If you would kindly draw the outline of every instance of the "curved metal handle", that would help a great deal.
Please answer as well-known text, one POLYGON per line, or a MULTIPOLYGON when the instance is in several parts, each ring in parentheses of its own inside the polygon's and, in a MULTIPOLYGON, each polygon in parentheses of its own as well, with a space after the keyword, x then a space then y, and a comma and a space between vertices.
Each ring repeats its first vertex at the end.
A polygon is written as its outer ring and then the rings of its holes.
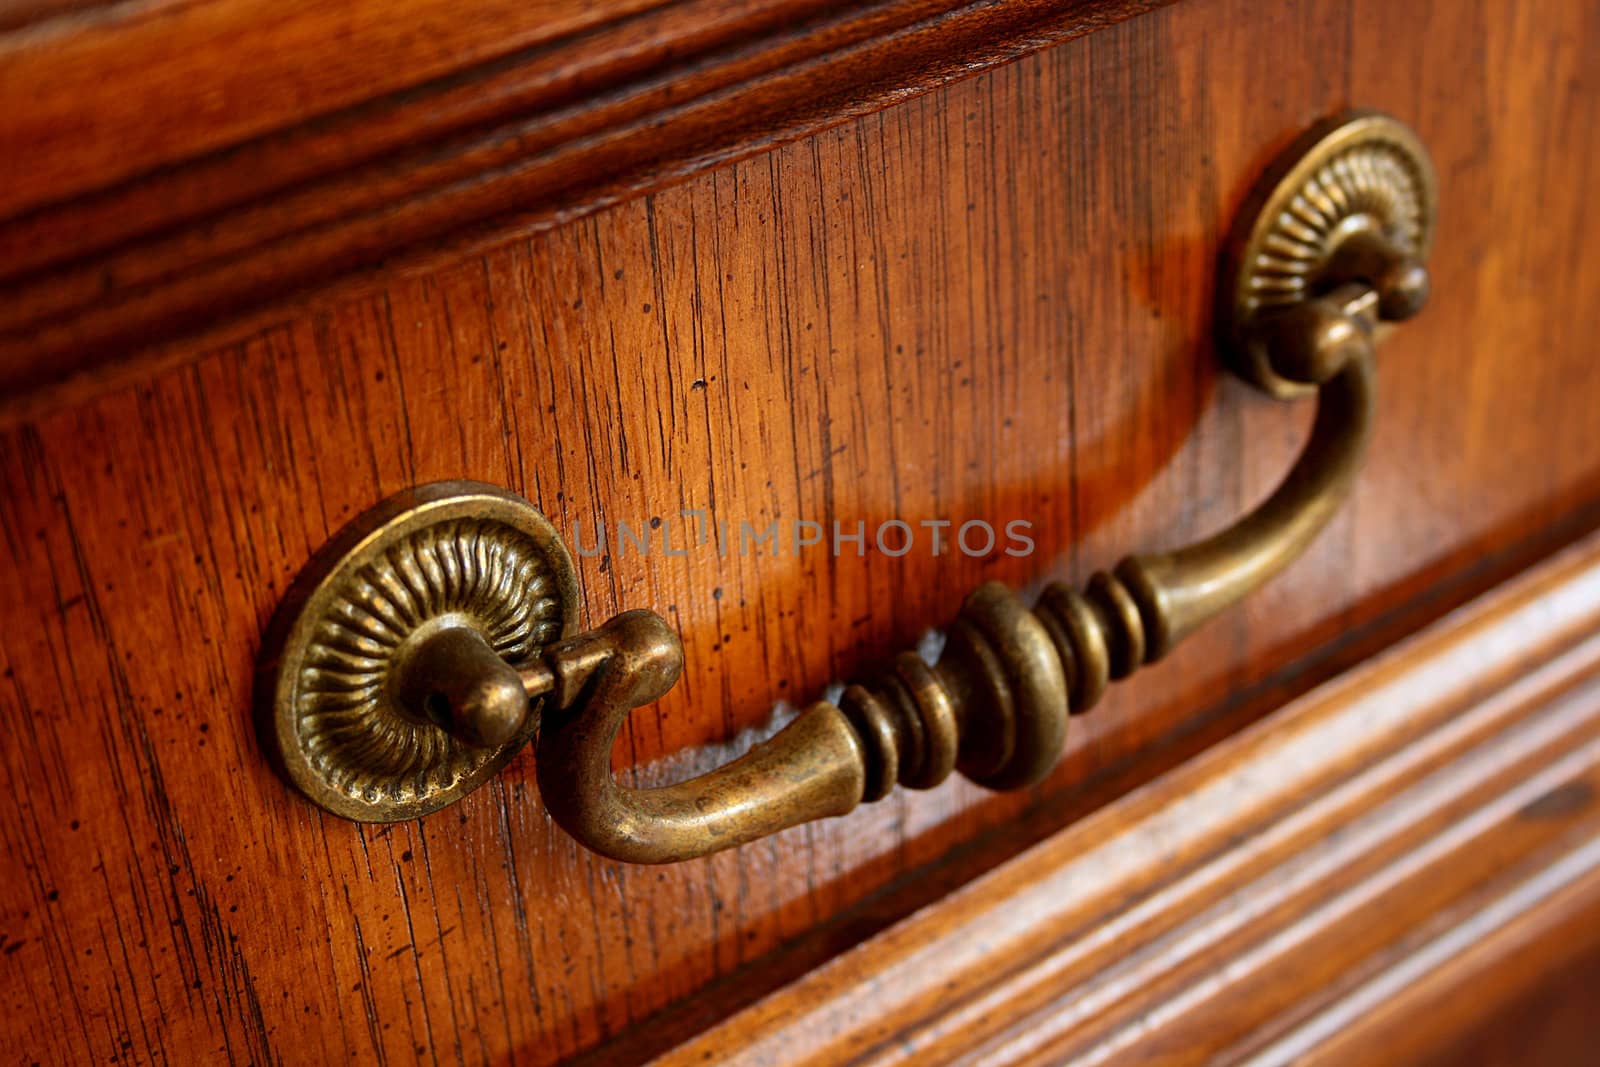
MULTIPOLYGON (((543 712, 536 762, 541 793, 552 816, 585 846, 613 858, 640 863, 673 862, 733 847, 811 819, 847 813, 864 800, 880 799, 896 784, 928 789, 957 769, 980 784, 1002 790, 1034 784, 1054 765, 1064 744, 1069 714, 1090 708, 1109 682, 1161 657, 1188 633, 1281 571, 1312 541, 1348 494, 1368 442, 1375 395, 1375 368, 1364 328, 1318 391, 1318 416, 1309 442, 1285 482, 1258 510, 1212 538, 1172 553, 1135 556, 1092 578, 1083 594, 1059 583, 1047 587, 1031 613, 1001 583, 987 583, 967 598, 935 666, 908 652, 896 658, 885 673, 849 686, 838 704, 815 703, 776 736, 723 768, 675 785, 650 789, 623 788, 612 778, 611 753, 617 733, 631 711, 664 695, 682 668, 682 650, 671 628, 653 612, 626 612, 597 631, 551 649, 523 679, 530 694, 553 696, 543 712)), ((1375 294, 1364 286, 1348 303, 1370 305, 1375 294)))
POLYGON ((570 562, 542 515, 498 492, 446 492, 347 536, 282 640, 275 736, 292 776, 319 804, 357 819, 403 818, 447 803, 497 768, 533 731, 539 708, 537 775, 547 809, 568 832, 594 851, 629 862, 660 863, 702 856, 883 797, 896 785, 930 789, 956 772, 995 790, 1027 786, 1047 775, 1063 748, 1069 716, 1092 708, 1110 682, 1162 657, 1190 632, 1276 575, 1306 549, 1349 494, 1370 438, 1375 399, 1375 341, 1384 324, 1412 316, 1427 298, 1428 278, 1420 262, 1433 218, 1432 174, 1419 142, 1392 119, 1363 113, 1312 131, 1268 178, 1248 225, 1237 230, 1219 325, 1243 375, 1276 397, 1316 393, 1317 414, 1309 440, 1282 485, 1252 513, 1215 536, 1174 552, 1129 557, 1079 590, 1052 583, 1030 611, 1001 583, 985 583, 966 599, 934 664, 909 651, 845 689, 837 703, 814 703, 778 734, 728 765, 680 784, 650 789, 622 788, 611 774, 612 745, 628 714, 669 691, 684 666, 680 641, 665 621, 649 611, 627 611, 595 630, 551 644, 507 621, 573 598, 570 562), (399 735, 398 752, 455 737, 424 769, 441 783, 422 797, 413 764, 378 763, 372 738, 363 735, 356 758, 329 760, 358 728, 399 735), (554 596, 504 602, 513 574, 554 596), (463 519, 508 509, 509 533, 463 519))

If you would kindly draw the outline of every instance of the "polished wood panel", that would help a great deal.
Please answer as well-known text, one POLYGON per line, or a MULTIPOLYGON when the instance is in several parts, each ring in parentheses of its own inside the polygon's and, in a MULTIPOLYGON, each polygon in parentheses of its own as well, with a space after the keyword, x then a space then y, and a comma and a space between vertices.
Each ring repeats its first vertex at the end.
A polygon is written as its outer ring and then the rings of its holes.
MULTIPOLYGON (((1556 1067, 1585 1064, 1593 1053, 1593 1024, 1600 987, 1600 954, 1592 954, 1563 967, 1560 960, 1568 954, 1568 931, 1562 930, 1545 944, 1534 946, 1533 958, 1525 963, 1540 972, 1534 981, 1520 975, 1527 988, 1496 1015, 1469 1017, 1458 1009, 1454 1017, 1462 1025, 1455 1035, 1418 1061, 1430 1067, 1455 1067, 1466 1062, 1484 1067, 1527 1067, 1531 1064, 1547 1064, 1556 1067)), ((1464 1007, 1466 996, 1447 1006, 1464 1007)))
POLYGON ((1003 1064, 1412 1063, 1514 1004, 1516 996, 1600 949, 1600 542, 1594 536, 1565 556, 1107 808, 654 1062, 667 1065, 1003 1064))
POLYGON ((0 142, 12 173, 0 191, 0 421, 194 355, 207 342, 233 341, 290 315, 296 294, 326 299, 328 285, 370 292, 371 270, 544 230, 596 207, 864 112, 1147 9, 1159 0, 877 0, 713 0, 463 5, 427 0, 329 5, 206 0, 48 23, 0 37, 0 142))
POLYGON ((468 19, 448 0, 364 0, 336 5, 252 0, 156 0, 136 5, 77 0, 73 19, 48 0, 6 0, 0 17, 0 98, 16 104, 0 124, 0 149, 15 163, 0 195, 0 217, 70 198, 151 170, 509 55, 620 22, 663 5, 666 0, 533 0, 480 2, 468 19))
POLYGON ((1595 245, 1586 241, 1598 103, 1585 82, 1596 16, 1581 5, 1252 5, 1239 0, 1187 0, 827 131, 346 301, 328 303, 148 379, 0 432, 0 708, 15 728, 0 749, 0 776, 19 808, 0 830, 13 891, 0 904, 7 982, 0 1048, 42 1057, 437 1058, 549 1063, 627 1028, 1015 820, 1081 812, 1259 714, 1594 519, 1600 484, 1595 245), (994 796, 955 782, 702 862, 640 871, 584 854, 544 817, 527 757, 461 807, 420 822, 366 829, 321 816, 269 772, 250 730, 250 673, 261 628, 297 567, 342 523, 393 490, 440 477, 474 477, 520 490, 592 545, 596 517, 640 527, 692 507, 739 520, 1029 519, 1041 550, 1030 558, 608 554, 580 560, 590 622, 631 605, 659 609, 685 633, 689 670, 672 698, 633 717, 618 756, 632 782, 709 769, 771 727, 774 701, 799 701, 945 619, 978 580, 1082 576, 1127 552, 1178 545, 1231 521, 1282 477, 1310 412, 1269 402, 1224 377, 1207 339, 1211 273, 1222 233, 1258 168, 1314 119, 1348 104, 1383 107, 1415 125, 1436 156, 1443 192, 1434 306, 1384 344, 1378 437, 1353 505, 1290 574, 1080 720, 1061 768, 1033 794, 994 796))

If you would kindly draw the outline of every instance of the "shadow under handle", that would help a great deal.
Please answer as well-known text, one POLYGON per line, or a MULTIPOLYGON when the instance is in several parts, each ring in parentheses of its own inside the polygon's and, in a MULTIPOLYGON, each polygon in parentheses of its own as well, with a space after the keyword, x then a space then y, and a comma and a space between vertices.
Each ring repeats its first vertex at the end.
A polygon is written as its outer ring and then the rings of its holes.
POLYGON ((723 767, 675 785, 640 790, 619 785, 610 770, 615 739, 628 714, 666 694, 683 670, 680 640, 663 619, 648 611, 627 611, 595 630, 572 637, 579 601, 575 568, 553 524, 521 496, 479 483, 445 482, 408 489, 370 509, 321 548, 285 595, 263 641, 258 677, 264 741, 288 778, 325 811, 361 821, 393 821, 435 812, 484 784, 537 734, 537 777, 547 809, 579 842, 615 859, 652 864, 706 855, 885 796, 895 785, 929 789, 957 772, 990 789, 1014 789, 1041 781, 1062 753, 1070 715, 1092 708, 1110 683, 1163 656, 1197 627, 1262 585, 1304 552, 1351 491, 1370 438, 1375 402, 1375 343, 1389 326, 1418 312, 1428 296, 1427 254, 1437 200, 1432 167, 1416 135, 1388 116, 1358 111, 1312 127, 1266 174, 1236 225, 1218 290, 1217 330, 1236 372, 1279 400, 1315 394, 1318 408, 1308 442, 1277 491, 1234 526, 1178 551, 1130 557, 1077 588, 1048 584, 1030 610, 1003 584, 988 582, 967 596, 932 664, 909 650, 844 688, 836 702, 814 703, 771 739, 723 767))
MULTIPOLYGON (((589 849, 634 864, 674 862, 741 845, 806 821, 847 813, 864 800, 880 799, 896 784, 928 789, 957 769, 980 784, 998 789, 1025 787, 1041 779, 1060 757, 1070 713, 1087 710, 1111 681, 1165 655, 1184 636, 1274 576, 1302 553, 1347 497, 1369 439, 1375 398, 1375 375, 1370 338, 1349 345, 1318 391, 1318 410, 1310 438, 1286 480, 1259 508, 1217 535, 1175 552, 1134 556, 1092 578, 1083 594, 1053 583, 1030 612, 1000 583, 987 583, 970 595, 949 631, 941 658, 931 667, 913 652, 900 654, 885 670, 846 688, 838 704, 814 703, 776 735, 725 766, 675 785, 638 789, 618 785, 610 768, 615 737, 631 711, 666 694, 684 664, 679 640, 666 621, 649 611, 624 612, 598 629, 553 647, 520 677, 529 697, 544 697, 536 770, 545 805, 560 825, 589 849)), ((1370 313, 1371 289, 1339 293, 1356 319, 1370 313)))

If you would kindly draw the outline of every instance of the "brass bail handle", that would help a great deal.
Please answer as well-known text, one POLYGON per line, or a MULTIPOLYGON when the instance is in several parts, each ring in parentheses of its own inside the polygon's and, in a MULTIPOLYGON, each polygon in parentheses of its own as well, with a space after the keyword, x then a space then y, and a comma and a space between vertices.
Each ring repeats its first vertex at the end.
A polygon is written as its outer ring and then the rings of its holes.
POLYGON ((1283 483, 1265 502, 1230 528, 1175 552, 1131 556, 1078 589, 1050 584, 1030 610, 1000 583, 985 583, 966 599, 934 664, 909 651, 847 686, 837 703, 817 701, 768 741, 725 766, 673 786, 625 789, 610 772, 613 741, 629 713, 670 691, 684 665, 680 640, 660 615, 627 611, 591 631, 574 635, 578 598, 573 563, 554 529, 532 505, 503 490, 474 483, 436 483, 394 497, 343 530, 303 572, 269 629, 260 674, 263 735, 291 781, 329 812, 364 821, 392 821, 435 811, 480 785, 536 735, 539 788, 550 815, 582 844, 616 860, 659 864, 701 856, 881 798, 898 785, 931 789, 956 772, 995 790, 1025 787, 1042 779, 1061 755, 1070 715, 1091 709, 1109 683, 1161 658, 1187 634, 1280 572, 1306 549, 1349 494, 1369 442, 1375 403, 1375 344, 1388 327, 1418 312, 1427 298, 1426 255, 1436 210, 1433 172, 1418 138, 1391 117, 1363 111, 1309 130, 1263 178, 1232 235, 1218 300, 1218 336, 1239 374, 1276 398, 1315 394, 1318 408, 1309 440, 1283 483))

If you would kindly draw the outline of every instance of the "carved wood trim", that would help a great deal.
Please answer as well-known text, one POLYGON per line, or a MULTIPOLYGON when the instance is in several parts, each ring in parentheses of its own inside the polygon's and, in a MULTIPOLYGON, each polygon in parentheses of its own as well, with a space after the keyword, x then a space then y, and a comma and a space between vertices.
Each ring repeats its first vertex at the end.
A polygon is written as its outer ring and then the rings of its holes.
POLYGON ((955 1060, 989 1063, 1398 1062, 1422 1055, 1527 990, 1541 974, 1600 948, 1600 546, 1593 535, 1555 559, 982 877, 660 1058, 662 1064, 922 1064, 955 1060))
POLYGON ((154 1, 140 5, 106 5, 51 18, 48 4, 0 29, 0 152, 10 162, 0 208, 0 404, 10 417, 101 384, 118 370, 185 357, 175 338, 223 340, 218 328, 247 315, 246 329, 292 313, 295 298, 351 279, 528 234, 681 177, 878 108, 1159 5, 1162 0, 885 0, 863 5, 814 0, 627 0, 459 5, 435 0, 272 7, 248 0, 154 1))

